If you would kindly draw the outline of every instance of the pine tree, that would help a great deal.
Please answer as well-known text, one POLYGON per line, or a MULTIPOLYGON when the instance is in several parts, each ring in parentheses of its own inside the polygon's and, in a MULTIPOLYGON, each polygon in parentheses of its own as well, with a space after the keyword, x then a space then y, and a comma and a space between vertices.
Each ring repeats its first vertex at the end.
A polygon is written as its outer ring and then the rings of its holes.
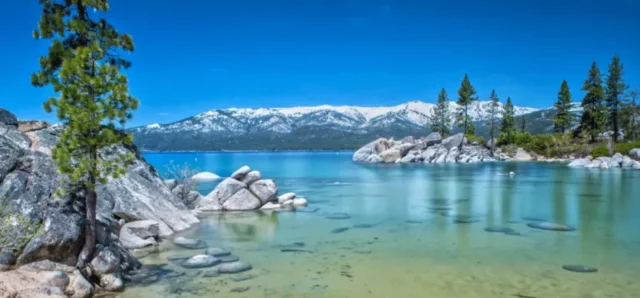
POLYGON ((434 109, 429 117, 430 127, 432 131, 440 133, 441 136, 445 136, 450 133, 451 119, 449 108, 449 101, 448 96, 444 88, 439 92, 437 103, 434 109))
POLYGON ((464 134, 475 134, 475 128, 471 122, 473 120, 468 114, 468 107, 472 102, 477 100, 475 88, 471 84, 466 73, 461 84, 461 86, 458 91, 459 99, 458 97, 457 103, 459 107, 456 114, 456 122, 459 126, 463 127, 464 134))
POLYGON ((640 94, 638 90, 630 90, 627 95, 625 102, 621 106, 621 114, 620 118, 622 127, 625 133, 625 139, 632 141, 637 141, 637 132, 639 128, 638 117, 638 108, 636 100, 639 94, 640 94))
POLYGON ((489 139, 491 143, 490 149, 493 154, 493 147, 495 147, 496 143, 494 139, 496 131, 496 122, 497 116, 499 112, 500 105, 498 96, 494 89, 490 94, 489 117, 489 139))
MULTIPOLYGON (((34 30, 34 38, 39 39, 52 39, 47 56, 40 57, 40 70, 31 76, 33 85, 40 87, 51 85, 58 96, 48 99, 43 106, 48 113, 55 110, 57 117, 65 126, 58 142, 51 155, 61 173, 68 175, 71 183, 83 187, 85 191, 85 242, 77 261, 77 268, 84 268, 91 257, 96 245, 96 186, 100 183, 106 183, 107 179, 120 177, 133 159, 133 154, 112 155, 102 160, 99 152, 101 148, 122 144, 128 145, 132 143, 132 137, 123 132, 124 125, 132 116, 131 112, 137 108, 139 101, 129 94, 127 77, 120 72, 132 65, 120 55, 134 50, 133 43, 129 35, 121 34, 104 19, 93 19, 94 11, 105 12, 109 9, 108 0, 40 0, 43 8, 38 30, 34 30)), ((60 190, 56 195, 62 195, 66 191, 60 190)))
POLYGON ((566 80, 563 80, 558 94, 558 98, 554 106, 557 111, 556 115, 554 117, 554 129, 556 132, 565 133, 565 131, 571 127, 571 123, 573 118, 571 111, 572 107, 571 98, 571 94, 566 80))
POLYGON ((501 131, 502 135, 501 136, 503 143, 510 144, 515 141, 515 136, 517 131, 516 126, 515 113, 515 109, 509 96, 506 102, 504 106, 503 106, 501 131))
POLYGON ((521 116, 520 122, 521 126, 521 133, 524 133, 526 130, 526 120, 524 116, 521 116))
POLYGON ((602 85, 601 73, 595 61, 593 62, 589 71, 588 77, 584 83, 582 90, 587 92, 581 104, 583 111, 580 124, 580 130, 588 135, 593 143, 595 142, 598 135, 603 129, 605 117, 603 105, 604 93, 602 85))
POLYGON ((609 73, 606 80, 605 96, 608 113, 608 122, 613 132, 613 141, 617 142, 619 138, 619 110, 621 102, 621 98, 627 88, 624 82, 623 75, 623 66, 617 54, 613 56, 611 64, 609 64, 609 73))

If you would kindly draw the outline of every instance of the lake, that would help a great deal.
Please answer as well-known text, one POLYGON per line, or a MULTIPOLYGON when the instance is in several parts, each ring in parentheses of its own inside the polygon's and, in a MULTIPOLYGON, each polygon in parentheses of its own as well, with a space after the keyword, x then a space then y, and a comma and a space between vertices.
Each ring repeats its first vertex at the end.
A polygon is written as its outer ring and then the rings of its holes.
MULTIPOLYGON (((467 164, 426 164, 361 165, 351 162, 352 152, 299 152, 261 153, 148 153, 144 157, 162 173, 170 161, 180 164, 187 162, 200 170, 227 176, 244 164, 261 172, 263 177, 275 180, 281 193, 293 192, 309 200, 309 206, 300 212, 255 212, 214 214, 201 219, 201 225, 182 235, 205 240, 209 246, 225 248, 254 267, 243 276, 249 280, 235 281, 228 276, 206 277, 196 269, 183 269, 173 264, 166 267, 188 273, 181 277, 161 280, 151 285, 129 287, 122 297, 490 297, 638 297, 640 288, 640 171, 571 169, 563 163, 518 162, 467 164), (549 231, 531 228, 526 224, 549 221, 572 226, 576 231, 549 231), (598 268, 595 273, 578 273, 564 270, 563 265, 583 265, 598 268), (337 213, 349 214, 347 219, 329 219, 337 213), (303 252, 283 252, 282 248, 296 248, 303 252), (498 228, 498 232, 486 232, 487 227, 498 228)), ((202 252, 177 248, 164 240, 163 252, 142 258, 145 264, 169 263, 166 258, 177 255, 194 255, 202 252)), ((199 189, 205 196, 216 184, 200 184, 199 189)))

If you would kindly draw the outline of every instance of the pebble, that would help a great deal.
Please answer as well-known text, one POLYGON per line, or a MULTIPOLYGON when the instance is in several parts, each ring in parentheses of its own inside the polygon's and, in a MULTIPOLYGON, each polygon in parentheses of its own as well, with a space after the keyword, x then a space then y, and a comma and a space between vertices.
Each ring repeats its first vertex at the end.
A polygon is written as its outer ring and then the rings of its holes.
POLYGON ((239 293, 244 292, 248 290, 249 290, 250 287, 249 286, 245 286, 243 287, 237 287, 230 290, 230 292, 235 292, 239 293))
POLYGON ((327 219, 338 220, 342 220, 349 219, 352 217, 347 213, 336 213, 326 216, 327 219))
POLYGON ((222 264, 218 267, 218 272, 223 273, 237 273, 247 271, 252 269, 252 267, 250 264, 242 262, 234 262, 230 263, 226 263, 222 264))
POLYGON ((581 265, 563 265, 562 268, 569 271, 583 273, 591 273, 596 272, 599 270, 598 269, 594 267, 590 267, 581 265))
POLYGON ((223 263, 229 263, 239 261, 239 257, 232 255, 228 255, 230 256, 222 256, 217 258, 223 263))
POLYGON ((563 224, 548 222, 533 222, 528 224, 527 225, 527 226, 532 228, 544 230, 555 231, 575 231, 576 229, 567 225, 563 224))
POLYGON ((343 228, 338 228, 331 230, 331 233, 335 233, 334 234, 346 232, 346 231, 350 229, 347 227, 341 227, 343 228))
POLYGON ((219 248, 208 248, 205 250, 205 254, 208 255, 215 257, 220 257, 227 256, 231 255, 231 252, 225 249, 219 248))

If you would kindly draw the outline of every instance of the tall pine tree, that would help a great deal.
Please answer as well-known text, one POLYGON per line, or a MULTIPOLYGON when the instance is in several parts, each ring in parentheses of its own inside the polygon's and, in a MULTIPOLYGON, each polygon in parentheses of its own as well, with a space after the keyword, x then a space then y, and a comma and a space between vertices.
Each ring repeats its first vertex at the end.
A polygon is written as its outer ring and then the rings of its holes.
POLYGON ((613 141, 617 142, 619 138, 619 110, 624 93, 627 88, 624 82, 623 75, 623 66, 617 54, 615 54, 610 65, 609 63, 609 73, 606 80, 605 94, 607 110, 608 110, 608 120, 609 126, 613 131, 613 141))
POLYGON ((583 85, 582 90, 587 92, 581 104, 583 111, 580 124, 580 131, 587 134, 592 142, 596 141, 598 134, 602 132, 605 120, 605 116, 603 104, 604 96, 604 91, 602 85, 601 73, 595 61, 591 65, 588 76, 583 85))
POLYGON ((521 133, 524 133, 526 130, 526 120, 523 114, 520 118, 521 133))
POLYGON ((636 142, 638 140, 637 136, 639 127, 638 118, 638 113, 637 98, 639 94, 640 94, 638 90, 632 90, 627 93, 626 99, 622 106, 621 111, 621 125, 624 130, 625 134, 625 139, 636 142))
POLYGON ((560 90, 558 93, 558 98, 554 105, 557 112, 554 118, 554 129, 556 132, 565 133, 566 130, 570 129, 573 117, 571 111, 572 107, 571 98, 571 94, 566 79, 561 84, 560 90))
POLYGON ((475 134, 475 129, 473 126, 472 119, 468 114, 468 110, 469 106, 472 102, 477 100, 476 91, 471 84, 467 74, 465 74, 462 82, 458 92, 459 97, 457 101, 459 107, 456 114, 456 122, 458 126, 463 127, 463 132, 466 134, 475 134))
POLYGON ((495 134, 497 130, 495 122, 499 113, 500 105, 499 99, 497 93, 493 89, 489 98, 490 102, 489 109, 489 139, 491 143, 490 150, 493 155, 493 150, 496 144, 495 138, 495 134))
MULTIPOLYGON (((120 144, 130 145, 133 138, 123 132, 124 125, 132 116, 131 112, 137 108, 139 101, 129 94, 127 77, 120 71, 129 67, 132 63, 122 58, 121 54, 133 51, 134 47, 130 36, 119 32, 104 19, 96 19, 96 12, 105 12, 109 10, 108 0, 39 0, 43 8, 38 30, 34 31, 35 39, 52 39, 47 55, 40 58, 40 70, 31 76, 33 85, 41 87, 51 85, 58 96, 50 98, 44 103, 44 109, 48 112, 55 110, 57 117, 64 125, 64 129, 52 154, 60 172, 67 175, 71 183, 84 187, 86 216, 85 223, 85 242, 77 261, 77 268, 84 268, 92 256, 96 245, 96 186, 100 183, 106 183, 108 178, 121 176, 133 159, 133 154, 112 155, 107 159, 102 159, 99 153, 100 149, 120 144)), ((62 190, 59 195, 66 191, 62 190)))
POLYGON ((501 131, 502 134, 501 137, 503 143, 510 144, 514 142, 517 131, 516 125, 515 112, 515 108, 509 96, 506 102, 504 106, 503 106, 501 131))
POLYGON ((450 133, 451 119, 449 108, 449 101, 448 96, 444 88, 443 88, 438 95, 437 103, 434 109, 429 117, 430 127, 432 131, 440 133, 441 136, 445 136, 450 133))

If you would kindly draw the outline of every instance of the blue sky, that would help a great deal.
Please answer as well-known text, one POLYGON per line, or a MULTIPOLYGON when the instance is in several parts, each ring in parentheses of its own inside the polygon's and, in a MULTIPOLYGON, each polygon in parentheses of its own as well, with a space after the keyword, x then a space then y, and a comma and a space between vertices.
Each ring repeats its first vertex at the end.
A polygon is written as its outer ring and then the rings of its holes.
MULTIPOLYGON (((111 10, 107 16, 121 31, 132 34, 137 50, 129 57, 134 66, 128 71, 132 93, 140 99, 141 105, 129 126, 175 121, 209 109, 235 107, 277 107, 326 104, 339 105, 393 105, 416 99, 434 103, 439 89, 445 87, 453 100, 464 73, 468 73, 482 100, 486 99, 494 87, 503 101, 509 95, 518 106, 549 107, 555 99, 562 79, 568 80, 575 101, 581 100, 583 93, 579 91, 592 61, 596 60, 604 74, 613 54, 618 53, 624 64, 627 83, 640 88, 640 1, 630 0, 592 1, 588 0, 448 1, 306 0, 233 0, 136 1, 110 0, 111 10)), ((30 86, 30 74, 38 69, 38 57, 46 52, 47 42, 33 40, 30 33, 36 28, 40 10, 36 0, 13 1, 0 0, 0 11, 6 12, 0 20, 1 38, 0 104, 24 119, 55 119, 42 110, 41 103, 52 94, 50 90, 30 86)))

